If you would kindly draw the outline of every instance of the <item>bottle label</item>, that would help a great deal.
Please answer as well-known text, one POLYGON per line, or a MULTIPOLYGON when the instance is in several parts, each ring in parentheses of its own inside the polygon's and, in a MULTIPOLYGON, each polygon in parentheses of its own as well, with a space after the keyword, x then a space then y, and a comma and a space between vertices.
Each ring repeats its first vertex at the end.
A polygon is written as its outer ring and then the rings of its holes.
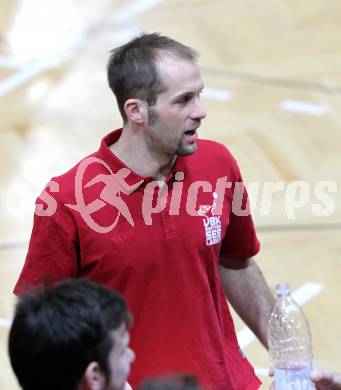
POLYGON ((301 367, 289 368, 282 369, 277 367, 275 370, 275 384, 276 390, 311 390, 316 388, 310 379, 310 374, 312 370, 312 364, 307 364, 301 367))

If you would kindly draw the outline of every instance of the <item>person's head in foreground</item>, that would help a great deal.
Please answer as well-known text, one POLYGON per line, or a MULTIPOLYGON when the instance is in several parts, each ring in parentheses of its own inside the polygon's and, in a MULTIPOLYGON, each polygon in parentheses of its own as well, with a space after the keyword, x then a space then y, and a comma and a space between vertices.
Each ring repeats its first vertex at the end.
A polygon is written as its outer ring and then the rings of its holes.
POLYGON ((16 307, 14 318, 9 337, 9 354, 12 367, 22 388, 28 390, 123 390, 130 371, 130 366, 135 357, 134 353, 129 347, 129 335, 128 331, 131 321, 131 316, 124 300, 120 295, 105 287, 82 279, 73 279, 61 282, 50 289, 45 288, 20 297, 16 307))
POLYGON ((177 375, 161 379, 153 379, 146 381, 143 385, 138 388, 138 390, 203 390, 198 384, 196 377, 191 375, 177 375))

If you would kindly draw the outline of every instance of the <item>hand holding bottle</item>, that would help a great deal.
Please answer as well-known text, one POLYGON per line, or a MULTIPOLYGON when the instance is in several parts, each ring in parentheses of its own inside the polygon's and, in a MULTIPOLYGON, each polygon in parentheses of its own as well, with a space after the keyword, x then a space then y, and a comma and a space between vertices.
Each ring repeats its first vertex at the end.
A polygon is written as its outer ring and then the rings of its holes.
POLYGON ((325 370, 314 370, 311 374, 311 378, 316 387, 316 390, 341 390, 341 375, 338 375, 325 370))

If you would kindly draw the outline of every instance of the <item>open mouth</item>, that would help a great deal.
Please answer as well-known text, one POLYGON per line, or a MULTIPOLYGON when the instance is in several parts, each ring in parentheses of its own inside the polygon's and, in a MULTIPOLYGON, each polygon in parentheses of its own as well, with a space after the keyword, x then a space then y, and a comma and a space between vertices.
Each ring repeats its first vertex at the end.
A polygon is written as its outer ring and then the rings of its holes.
POLYGON ((189 135, 194 135, 196 131, 197 130, 189 130, 184 132, 186 133, 184 134, 189 135))

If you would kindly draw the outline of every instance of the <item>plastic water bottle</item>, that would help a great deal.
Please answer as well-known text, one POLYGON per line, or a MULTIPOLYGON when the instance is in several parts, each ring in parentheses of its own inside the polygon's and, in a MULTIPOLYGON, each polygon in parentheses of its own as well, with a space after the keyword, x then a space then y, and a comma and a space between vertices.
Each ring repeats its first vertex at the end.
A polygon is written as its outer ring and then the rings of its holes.
POLYGON ((311 334, 307 320, 300 306, 295 302, 291 296, 288 284, 283 283, 276 285, 276 301, 269 320, 269 351, 271 360, 274 368, 275 384, 276 390, 310 390, 315 388, 310 379, 310 375, 312 368, 312 362, 313 356, 312 351, 311 334))

